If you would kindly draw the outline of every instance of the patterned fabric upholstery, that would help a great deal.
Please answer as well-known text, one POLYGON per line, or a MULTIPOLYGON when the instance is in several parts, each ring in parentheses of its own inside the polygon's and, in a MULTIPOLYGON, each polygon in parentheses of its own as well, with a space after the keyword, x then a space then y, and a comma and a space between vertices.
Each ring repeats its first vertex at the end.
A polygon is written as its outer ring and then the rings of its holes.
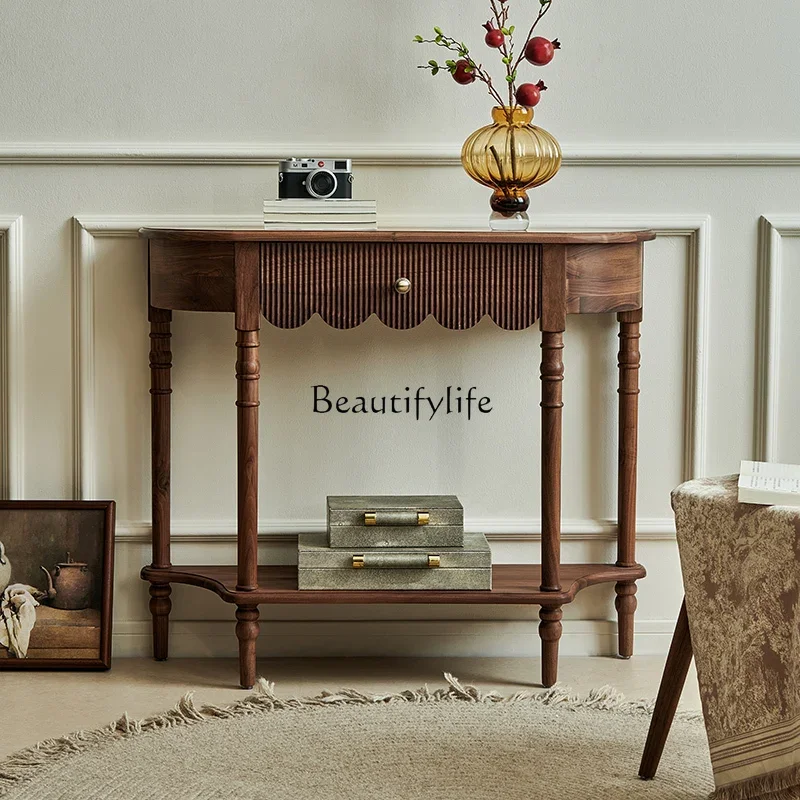
POLYGON ((672 492, 689 623, 717 789, 715 798, 768 797, 772 800, 800 797, 800 566, 800 508, 739 504, 737 497, 737 476, 688 481, 672 492))

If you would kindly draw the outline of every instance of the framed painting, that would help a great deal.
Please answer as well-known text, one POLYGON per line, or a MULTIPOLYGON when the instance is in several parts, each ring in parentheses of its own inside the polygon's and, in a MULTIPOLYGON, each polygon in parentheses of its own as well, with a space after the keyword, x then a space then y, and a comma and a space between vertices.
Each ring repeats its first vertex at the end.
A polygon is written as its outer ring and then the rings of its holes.
POLYGON ((111 501, 0 501, 0 669, 106 669, 110 667, 111 647, 115 503, 111 501))

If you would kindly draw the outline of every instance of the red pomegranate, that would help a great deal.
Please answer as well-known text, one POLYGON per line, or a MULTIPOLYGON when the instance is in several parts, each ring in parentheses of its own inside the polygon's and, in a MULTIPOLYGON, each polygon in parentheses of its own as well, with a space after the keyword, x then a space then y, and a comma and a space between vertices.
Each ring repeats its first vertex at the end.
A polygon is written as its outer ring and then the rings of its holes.
POLYGON ((474 82, 476 78, 474 71, 470 70, 470 62, 465 59, 461 59, 456 62, 455 70, 452 73, 453 79, 458 83, 462 85, 468 85, 474 82))
POLYGON ((503 33, 500 29, 493 27, 491 21, 487 21, 483 26, 487 32, 485 38, 486 45, 492 48, 501 48, 505 41, 505 37, 503 33))
POLYGON ((516 91, 516 100, 520 105, 528 107, 534 107, 540 102, 541 96, 541 92, 548 89, 542 80, 538 84, 526 83, 519 86, 516 91))
POLYGON ((556 50, 561 48, 560 42, 556 39, 551 41, 543 37, 534 37, 528 43, 525 50, 525 58, 531 63, 537 66, 544 66, 550 63, 553 59, 556 50))

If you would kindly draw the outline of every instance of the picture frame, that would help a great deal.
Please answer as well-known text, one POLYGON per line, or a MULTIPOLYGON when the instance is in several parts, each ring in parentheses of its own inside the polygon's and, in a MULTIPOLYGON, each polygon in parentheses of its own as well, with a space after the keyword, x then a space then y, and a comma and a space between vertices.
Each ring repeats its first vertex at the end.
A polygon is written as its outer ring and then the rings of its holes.
POLYGON ((0 670, 107 670, 111 667, 115 514, 115 502, 102 500, 58 501, 1 500, 0 505, 0 670))

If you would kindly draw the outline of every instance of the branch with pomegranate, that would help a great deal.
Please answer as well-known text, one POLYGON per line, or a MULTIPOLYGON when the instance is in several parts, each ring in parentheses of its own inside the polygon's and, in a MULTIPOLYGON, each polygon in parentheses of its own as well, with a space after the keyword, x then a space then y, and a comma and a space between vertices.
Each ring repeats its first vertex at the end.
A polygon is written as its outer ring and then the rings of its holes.
POLYGON ((552 6, 553 0, 539 0, 539 11, 531 26, 527 36, 517 56, 514 39, 515 26, 509 24, 509 0, 489 0, 491 17, 483 26, 486 31, 483 42, 490 48, 498 50, 506 70, 505 79, 507 84, 508 100, 504 101, 493 83, 489 72, 473 58, 467 45, 443 33, 440 27, 434 27, 434 38, 427 39, 420 35, 415 36, 414 41, 421 44, 433 44, 456 54, 458 59, 450 58, 441 63, 433 59, 418 68, 429 70, 433 76, 446 71, 459 85, 468 85, 478 81, 484 83, 493 99, 510 114, 515 105, 530 107, 536 106, 541 101, 541 93, 547 89, 543 81, 517 85, 518 69, 523 60, 535 66, 545 66, 553 60, 555 51, 562 47, 557 39, 550 40, 540 36, 534 36, 535 30, 552 6))

